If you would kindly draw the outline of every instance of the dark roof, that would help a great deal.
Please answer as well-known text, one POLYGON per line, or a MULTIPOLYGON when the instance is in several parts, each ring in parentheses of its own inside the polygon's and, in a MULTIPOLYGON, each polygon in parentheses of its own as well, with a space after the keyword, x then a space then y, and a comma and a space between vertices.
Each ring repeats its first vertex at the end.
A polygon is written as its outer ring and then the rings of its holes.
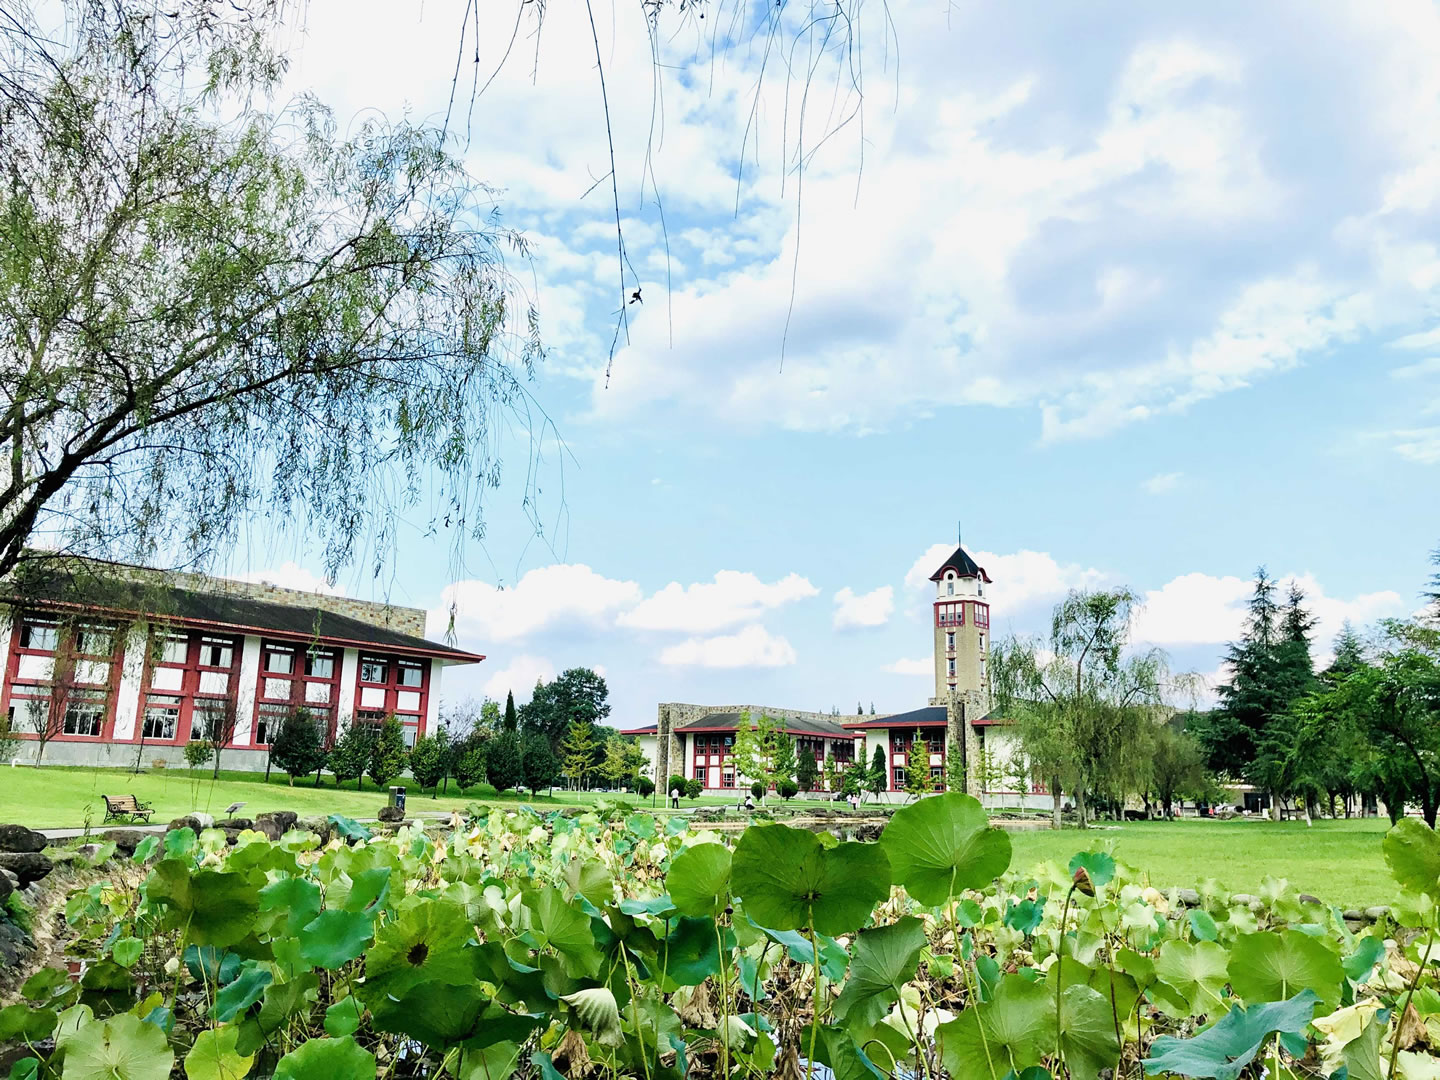
POLYGON ((282 638, 365 648, 378 648, 463 662, 483 661, 484 656, 317 608, 291 606, 262 600, 201 592, 139 581, 86 574, 82 577, 67 574, 29 580, 21 587, 12 582, 0 583, 0 601, 54 611, 100 612, 174 622, 183 625, 219 626, 243 632, 258 632, 282 638))
MULTIPOLYGON (((823 720, 798 719, 775 717, 783 725, 786 732, 793 735, 814 735, 833 738, 854 738, 852 734, 838 722, 823 720)), ((718 712, 704 715, 693 721, 674 728, 676 734, 694 731, 738 731, 741 714, 737 712, 718 712)))
POLYGON ((845 725, 853 729, 881 729, 895 727, 942 726, 947 722, 947 712, 945 706, 927 706, 907 712, 845 725))
POLYGON ((987 583, 991 581, 984 569, 978 565, 962 547, 957 547, 954 553, 931 575, 929 580, 934 581, 941 580, 947 569, 953 569, 959 577, 978 577, 987 583))

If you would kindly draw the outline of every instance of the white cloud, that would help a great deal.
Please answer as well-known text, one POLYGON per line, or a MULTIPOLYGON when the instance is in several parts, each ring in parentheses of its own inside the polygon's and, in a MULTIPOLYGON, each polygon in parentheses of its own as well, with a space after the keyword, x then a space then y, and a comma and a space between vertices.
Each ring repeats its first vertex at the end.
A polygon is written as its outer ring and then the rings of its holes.
POLYGON ((1141 486, 1148 493, 1154 495, 1168 494, 1176 490, 1183 476, 1182 472, 1168 472, 1154 475, 1143 482, 1141 486))
POLYGON ((1430 330, 1411 334, 1390 342, 1391 347, 1410 349, 1426 349, 1440 346, 1440 326, 1430 330))
POLYGON ((455 582, 442 592, 442 603, 428 613, 431 632, 446 627, 452 602, 455 606, 456 636, 472 640, 483 646, 487 642, 512 640, 530 635, 563 621, 606 625, 616 613, 634 606, 644 594, 638 583, 607 578, 583 564, 556 564, 528 571, 512 588, 504 589, 474 579, 455 582))
POLYGON ((1401 379, 1408 379, 1425 377, 1433 375, 1440 375, 1440 357, 1430 357, 1411 364, 1391 369, 1390 374, 1392 378, 1401 379))
POLYGON ((766 612, 793 602, 818 595, 819 591, 808 579, 793 573, 773 583, 765 583, 752 573, 724 570, 717 573, 713 582, 686 585, 674 581, 619 616, 617 624, 631 629, 703 632, 723 629, 758 619, 766 612))
POLYGON ((228 575, 234 580, 256 583, 262 583, 297 590, 337 595, 344 595, 344 589, 328 583, 321 577, 293 561, 286 561, 277 567, 228 575))
POLYGON ((1424 465, 1440 464, 1440 426, 1427 428, 1405 429, 1390 432, 1387 437, 1392 444, 1393 451, 1405 459, 1424 465))
POLYGON ((506 667, 496 670, 484 683, 483 691, 486 696, 503 703, 508 693, 513 692, 517 705, 530 701, 536 681, 551 681, 555 676, 554 666, 546 658, 525 654, 513 658, 506 667))
POLYGON ((833 626, 838 629, 884 626, 888 621, 894 609, 894 589, 890 586, 882 586, 864 594, 856 594, 848 586, 839 590, 834 597, 833 626))
MULTIPOLYGON (((1060 563, 1047 553, 1026 550, 1004 555, 974 549, 970 554, 992 580, 985 588, 985 598, 990 602, 994 616, 999 617, 1060 599, 1071 589, 1094 588, 1106 583, 1110 576, 1098 569, 1060 563)), ((912 565, 905 575, 905 584, 912 590, 934 590, 928 577, 955 551, 952 544, 936 544, 927 549, 912 565)))
MULTIPOLYGON (((1219 577, 1197 572, 1176 577, 1161 587, 1144 593, 1144 605, 1136 617, 1132 636, 1136 642, 1166 646, 1211 645, 1237 640, 1243 633, 1247 602, 1253 590, 1253 582, 1233 576, 1219 577)), ((1312 638, 1317 657, 1325 653, 1346 619, 1360 626, 1382 617, 1404 615, 1406 606, 1399 594, 1388 590, 1358 595, 1349 599, 1328 596, 1315 577, 1305 574, 1279 579, 1276 596, 1282 601, 1291 581, 1298 583, 1306 595, 1305 604, 1317 622, 1312 638)))
POLYGON ((687 666, 711 668, 764 668, 789 666, 796 663, 796 652, 785 638, 771 634, 762 626, 755 623, 734 634, 704 638, 694 637, 666 648, 660 653, 660 662, 668 666, 687 666))
POLYGON ((902 658, 885 665, 882 670, 889 673, 907 676, 931 676, 934 671, 934 663, 932 658, 922 658, 914 659, 902 658))

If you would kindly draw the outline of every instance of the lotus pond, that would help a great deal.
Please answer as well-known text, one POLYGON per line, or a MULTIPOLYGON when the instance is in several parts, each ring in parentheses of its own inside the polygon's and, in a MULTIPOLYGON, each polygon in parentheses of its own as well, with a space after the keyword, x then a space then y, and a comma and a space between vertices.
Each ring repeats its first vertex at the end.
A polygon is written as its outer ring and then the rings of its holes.
POLYGON ((241 1080, 248 1076, 311 1080, 452 1077, 458 1080, 637 1078, 644 1080, 795 1080, 819 1072, 834 1080, 1095 1080, 1162 1075, 1237 1080, 1238 1076, 1429 1080, 1440 1077, 1440 997, 1434 943, 1440 883, 1440 836, 1408 819, 1383 838, 1393 919, 1357 930, 1328 904, 1301 903, 1283 882, 1269 880, 1252 903, 1238 903, 1216 886, 1198 885, 1198 907, 1144 885, 1143 871, 1091 850, 1017 874, 1007 834, 991 827, 975 800, 952 793, 902 808, 872 844, 765 823, 728 837, 618 806, 570 814, 478 809, 458 828, 377 835, 341 817, 331 841, 297 829, 273 843, 260 834, 179 830, 145 840, 130 859, 101 852, 107 879, 75 889, 64 905, 66 965, 39 969, 0 1015, 11 1080, 241 1080))

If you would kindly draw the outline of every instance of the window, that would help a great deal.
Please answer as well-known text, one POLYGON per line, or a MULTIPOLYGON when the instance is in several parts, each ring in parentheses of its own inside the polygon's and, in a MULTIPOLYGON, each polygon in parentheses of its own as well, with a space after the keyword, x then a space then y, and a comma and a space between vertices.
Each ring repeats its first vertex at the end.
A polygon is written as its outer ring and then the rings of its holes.
POLYGON ((148 699, 143 719, 142 732, 144 738, 152 740, 173 741, 176 737, 180 712, 184 698, 176 695, 152 695, 148 699))
MULTIPOLYGON (((429 662, 405 658, 389 658, 371 655, 360 655, 356 699, 357 709, 382 716, 395 715, 404 727, 405 738, 408 746, 423 732, 427 706, 429 662)), ((699 736, 693 736, 697 754, 701 745, 699 736)))
POLYGON ((946 645, 947 651, 953 652, 955 649, 955 632, 951 631, 946 633, 946 645))
POLYGON ((151 643, 144 696, 140 737, 145 740, 180 741, 196 738, 233 740, 235 682, 239 658, 239 638, 195 632, 158 634, 151 643))
POLYGON ((954 657, 947 658, 947 666, 948 676, 953 679, 956 675, 956 661, 954 657))
POLYGON ((955 589, 953 579, 947 579, 946 586, 946 594, 952 596, 954 595, 955 589))
POLYGON ((735 772, 731 769, 725 769, 722 773, 722 786, 726 788, 735 788, 735 772))
POLYGON ((903 789, 907 782, 907 773, 905 768, 901 766, 897 766, 892 769, 893 777, 893 786, 897 789, 903 789))
POLYGON ((157 650, 158 662, 168 664, 184 665, 187 661, 189 641, 188 635, 182 634, 165 635, 159 642, 157 650))
POLYGON ((114 633, 112 628, 93 625, 83 625, 77 629, 76 640, 76 651, 79 655, 109 659, 114 650, 114 633))
POLYGON ((409 661, 400 661, 398 685, 405 687, 412 687, 417 688, 423 685, 423 678, 424 670, 421 664, 409 661))
POLYGON ((307 652, 305 660, 305 675, 311 677, 330 679, 334 675, 335 661, 334 652, 313 650, 307 652))
POLYGON ((51 623, 37 623, 27 619, 22 625, 20 637, 20 648, 37 651, 53 651, 58 647, 59 633, 58 625, 51 623))
POLYGON ((322 738, 328 743, 336 731, 335 710, 339 695, 339 655, 337 650, 316 646, 308 648, 296 644, 266 641, 262 645, 262 663, 257 688, 257 703, 251 743, 256 746, 266 746, 286 715, 294 709, 304 707, 320 726, 322 738))
POLYGON ((202 636, 198 663, 201 667, 224 668, 229 668, 233 665, 234 649, 234 639, 228 638, 202 636))
POLYGON ((96 737, 100 736, 104 719, 106 702, 104 692, 77 690, 72 691, 67 704, 63 720, 63 734, 70 735, 96 737))
POLYGON ((974 622, 977 627, 988 628, 988 605, 982 604, 974 604, 974 622))
POLYGON ((52 617, 23 615, 11 638, 7 711, 11 730, 47 737, 98 738, 104 736, 110 709, 110 690, 119 634, 116 625, 105 623, 68 623, 52 617), (57 684, 65 689, 59 695, 53 692, 57 684))
POLYGON ((944 774, 943 766, 931 766, 930 770, 930 774, 932 781, 943 782, 944 774))
POLYGON ((946 603, 936 603, 936 621, 938 626, 959 626, 964 625, 964 602, 946 603))
POLYGON ((359 677, 360 682, 378 683, 382 684, 387 681, 386 663, 380 660, 366 659, 361 661, 359 677))

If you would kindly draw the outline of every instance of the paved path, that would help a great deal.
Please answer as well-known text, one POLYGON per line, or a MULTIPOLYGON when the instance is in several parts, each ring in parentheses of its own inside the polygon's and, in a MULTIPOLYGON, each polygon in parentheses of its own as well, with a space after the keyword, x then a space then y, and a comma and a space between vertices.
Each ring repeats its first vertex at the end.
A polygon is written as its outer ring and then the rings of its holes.
MULTIPOLYGON (((134 831, 147 834, 162 834, 168 829, 168 823, 155 823, 124 824, 112 823, 102 827, 92 826, 90 834, 96 837, 112 829, 134 831)), ((42 828, 36 830, 49 839, 54 840, 67 840, 85 835, 85 830, 81 828, 42 828)), ((449 813, 430 812, 414 814, 409 820, 445 821, 449 819, 449 813)), ((365 824, 378 824, 378 818, 366 817, 353 819, 365 824)))

